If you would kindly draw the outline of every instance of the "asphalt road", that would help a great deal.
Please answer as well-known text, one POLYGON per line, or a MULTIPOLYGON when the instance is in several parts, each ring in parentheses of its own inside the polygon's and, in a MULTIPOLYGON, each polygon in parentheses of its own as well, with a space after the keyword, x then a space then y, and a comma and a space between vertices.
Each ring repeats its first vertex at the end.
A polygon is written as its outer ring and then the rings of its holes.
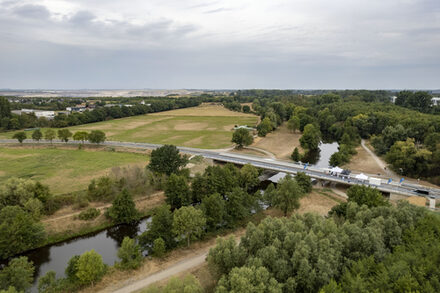
MULTIPOLYGON (((380 185, 371 184, 367 181, 357 180, 354 175, 360 173, 353 170, 351 176, 334 176, 328 173, 328 169, 318 168, 312 165, 308 166, 301 164, 294 163, 271 158, 265 158, 249 155, 228 153, 220 151, 183 147, 177 147, 182 152, 194 155, 199 155, 210 159, 237 164, 251 164, 256 167, 274 171, 295 174, 298 172, 303 172, 315 179, 330 181, 350 185, 366 185, 387 192, 400 194, 408 196, 428 196, 415 191, 420 190, 429 192, 429 196, 440 198, 440 189, 423 186, 415 184, 405 183, 401 184, 395 181, 389 182, 383 179, 380 185)), ((107 141, 102 144, 108 146, 148 149, 155 149, 161 146, 160 144, 140 143, 111 141, 107 141)), ((0 143, 17 143, 17 140, 7 139, 1 139, 0 143)), ((58 144, 65 144, 59 140, 55 140, 51 143, 58 144)), ((69 141, 68 144, 78 144, 78 141, 69 141)), ((31 140, 25 140, 24 143, 36 143, 31 140)), ((89 144, 87 141, 85 144, 89 144)))

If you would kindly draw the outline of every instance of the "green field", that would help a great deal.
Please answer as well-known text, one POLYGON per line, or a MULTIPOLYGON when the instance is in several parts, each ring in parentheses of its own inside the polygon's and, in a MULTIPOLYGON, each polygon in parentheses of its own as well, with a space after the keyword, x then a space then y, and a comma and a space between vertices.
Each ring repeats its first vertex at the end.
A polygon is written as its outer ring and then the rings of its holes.
POLYGON ((129 153, 123 153, 103 151, 91 151, 72 149, 36 148, 0 148, 0 185, 11 177, 30 178, 49 185, 52 193, 59 194, 75 191, 87 188, 91 179, 105 175, 115 166, 124 166, 134 163, 138 165, 145 166, 149 157, 141 154, 129 153))
MULTIPOLYGON (((108 140, 136 142, 143 142, 163 144, 171 144, 182 146, 211 149, 224 148, 232 145, 231 140, 234 125, 256 125, 258 117, 254 115, 235 112, 230 111, 220 106, 209 105, 197 107, 131 117, 112 120, 101 122, 82 125, 68 128, 73 132, 80 130, 90 131, 93 130, 101 130, 105 132, 108 140)), ((13 133, 6 133, 0 134, 0 138, 12 138, 13 133)), ((29 139, 31 135, 29 131, 28 135, 29 139)))

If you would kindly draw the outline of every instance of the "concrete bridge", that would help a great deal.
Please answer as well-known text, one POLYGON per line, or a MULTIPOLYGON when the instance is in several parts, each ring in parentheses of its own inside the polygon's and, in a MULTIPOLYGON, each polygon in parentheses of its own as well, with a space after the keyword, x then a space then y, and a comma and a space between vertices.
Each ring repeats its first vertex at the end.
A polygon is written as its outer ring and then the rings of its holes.
MULTIPOLYGON (((249 155, 229 153, 221 151, 182 147, 177 147, 181 152, 193 155, 199 155, 213 160, 241 165, 250 164, 256 167, 268 170, 290 174, 295 174, 298 172, 304 172, 309 176, 316 179, 349 185, 365 185, 379 190, 385 193, 393 194, 398 194, 408 196, 425 196, 434 197, 440 199, 440 188, 432 188, 416 184, 400 184, 395 182, 388 183, 388 180, 381 180, 380 184, 372 184, 366 180, 359 180, 354 177, 353 173, 361 173, 353 170, 351 175, 337 176, 329 174, 328 169, 314 167, 313 165, 307 166, 303 164, 299 164, 276 159, 265 158, 249 155)), ((148 149, 154 149, 163 146, 159 144, 141 143, 111 141, 107 141, 102 144, 108 146, 148 149)), ((17 140, 7 139, 1 139, 0 143, 4 143, 8 144, 12 143, 16 144, 17 140)), ((78 144, 81 142, 75 141, 69 141, 68 144, 78 144)), ((53 143, 58 144, 65 144, 58 140, 54 140, 53 143)), ((30 140, 25 140, 24 143, 36 143, 30 140)))

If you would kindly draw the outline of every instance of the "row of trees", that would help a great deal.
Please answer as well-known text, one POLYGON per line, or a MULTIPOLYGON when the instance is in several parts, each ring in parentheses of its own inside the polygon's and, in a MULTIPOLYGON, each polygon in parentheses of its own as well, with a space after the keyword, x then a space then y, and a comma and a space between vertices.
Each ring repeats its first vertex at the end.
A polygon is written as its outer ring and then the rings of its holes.
MULTIPOLYGON (((74 134, 68 129, 61 129, 56 132, 52 129, 47 129, 44 134, 42 132, 39 128, 33 131, 31 136, 33 140, 38 142, 43 138, 46 140, 51 142, 55 139, 57 135, 60 140, 67 143, 72 136, 74 140, 83 142, 87 141, 98 144, 103 142, 106 140, 106 136, 104 132, 100 130, 94 130, 89 133, 85 131, 78 131, 74 134)), ((21 132, 16 132, 13 136, 13 138, 18 140, 21 144, 27 137, 27 133, 23 131, 21 132)))
POLYGON ((136 104, 129 107, 123 106, 103 107, 99 107, 93 110, 80 113, 75 112, 69 115, 61 114, 57 115, 52 121, 45 118, 37 118, 34 113, 17 115, 11 113, 11 108, 8 100, 4 97, 0 97, 0 129, 5 130, 15 130, 27 128, 46 127, 64 128, 64 127, 90 123, 132 116, 139 115, 189 107, 197 106, 206 98, 200 97, 184 97, 177 99, 171 98, 149 99, 145 99, 148 105, 136 104))
POLYGON ((439 245, 438 230, 440 222, 439 217, 422 208, 418 208, 405 203, 399 203, 397 207, 389 205, 379 192, 360 186, 350 190, 348 203, 335 207, 330 217, 326 218, 311 214, 299 215, 295 214, 290 218, 267 218, 257 226, 249 223, 245 234, 237 246, 234 238, 218 239, 216 247, 210 250, 208 257, 208 263, 219 279, 215 292, 317 292, 321 289, 325 292, 387 292, 408 291, 435 292, 440 289, 439 277, 440 271, 435 264, 438 260, 439 245), (415 252, 417 256, 411 254, 415 252))

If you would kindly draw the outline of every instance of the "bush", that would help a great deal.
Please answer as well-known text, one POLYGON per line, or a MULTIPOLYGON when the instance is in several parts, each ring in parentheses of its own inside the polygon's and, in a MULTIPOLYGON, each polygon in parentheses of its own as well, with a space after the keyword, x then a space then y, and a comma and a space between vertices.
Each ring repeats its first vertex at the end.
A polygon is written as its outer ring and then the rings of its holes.
POLYGON ((90 208, 85 211, 82 211, 78 216, 79 219, 85 221, 94 219, 99 216, 101 212, 98 209, 94 208, 90 208))
POLYGON ((87 198, 86 194, 82 193, 78 193, 74 198, 74 209, 81 209, 87 207, 89 204, 88 198, 87 198))
POLYGON ((154 239, 153 248, 153 255, 160 258, 164 255, 166 251, 166 248, 165 241, 161 238, 160 237, 155 240, 154 239))
POLYGON ((131 269, 136 269, 141 265, 142 261, 142 255, 140 247, 135 240, 128 237, 124 237, 120 248, 117 254, 121 261, 117 266, 124 270, 131 269))

